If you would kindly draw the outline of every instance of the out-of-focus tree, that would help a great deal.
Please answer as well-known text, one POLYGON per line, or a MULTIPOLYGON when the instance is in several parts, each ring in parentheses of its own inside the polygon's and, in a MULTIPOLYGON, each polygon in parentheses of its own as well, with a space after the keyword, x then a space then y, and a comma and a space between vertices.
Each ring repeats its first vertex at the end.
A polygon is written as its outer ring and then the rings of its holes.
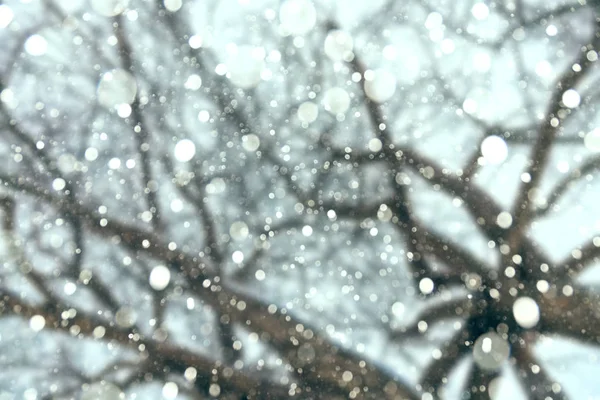
POLYGON ((0 399, 153 399, 440 399, 582 399, 600 391, 597 381, 600 301, 595 289, 600 242, 599 185, 600 120, 598 112, 600 9, 599 1, 474 0, 346 1, 14 0, 0 2, 0 232, 0 399))

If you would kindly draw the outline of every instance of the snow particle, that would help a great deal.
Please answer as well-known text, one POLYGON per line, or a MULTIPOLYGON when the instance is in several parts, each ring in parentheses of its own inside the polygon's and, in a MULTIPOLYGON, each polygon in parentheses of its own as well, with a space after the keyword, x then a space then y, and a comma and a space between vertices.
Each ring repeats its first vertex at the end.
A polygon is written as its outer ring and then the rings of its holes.
POLYGON ((193 74, 189 76, 184 84, 185 89, 192 90, 197 90, 201 87, 202 83, 202 80, 200 76, 196 74, 193 74))
POLYGON ((119 326, 124 328, 128 328, 134 325, 137 319, 135 311, 131 307, 124 306, 117 311, 115 315, 115 321, 119 326))
POLYGON ((244 259, 244 253, 238 250, 236 251, 234 251, 232 255, 232 259, 234 263, 238 264, 242 263, 244 259))
POLYGON ((95 148, 91 147, 85 150, 85 159, 88 161, 95 161, 98 157, 98 150, 95 148))
POLYGON ((114 108, 122 104, 131 104, 135 99, 137 92, 137 84, 135 78, 128 72, 122 69, 114 69, 103 74, 99 82, 97 89, 97 96, 100 104, 108 108, 114 108))
POLYGON ((171 12, 175 12, 179 10, 182 6, 182 0, 164 0, 164 4, 165 8, 166 9, 171 12))
POLYGON ((351 371, 344 371, 342 375, 342 380, 345 382, 349 382, 353 379, 353 375, 351 371))
POLYGON ((487 18, 489 14, 489 9, 487 5, 482 2, 479 2, 474 4, 471 10, 472 15, 478 20, 483 20, 487 18))
POLYGON ((497 217, 497 218, 496 222, 498 226, 504 229, 508 229, 512 224, 513 221, 512 216, 509 212, 503 211, 497 217))
POLYGON ((353 57, 353 41, 351 36, 346 32, 339 30, 331 30, 328 34, 325 40, 324 49, 325 54, 333 61, 351 61, 353 57))
POLYGON ((316 23, 317 17, 316 10, 311 0, 286 0, 281 6, 279 12, 279 18, 281 23, 281 27, 285 34, 299 35, 303 35, 312 30, 316 23))
POLYGON ((32 316, 29 322, 29 325, 32 330, 36 332, 40 331, 44 328, 46 323, 45 318, 41 315, 35 315, 33 316, 32 316))
POLYGON ((229 233, 232 239, 236 241, 240 241, 245 239, 248 237, 249 233, 249 229, 246 223, 242 221, 236 221, 230 226, 229 233))
POLYGON ((317 119, 318 115, 318 106, 312 102, 308 101, 301 104, 298 109, 297 114, 300 121, 308 124, 313 122, 317 119))
POLYGON ((168 400, 172 400, 176 398, 178 394, 178 385, 174 382, 166 382, 163 386, 162 390, 162 394, 164 398, 168 400))
POLYGON ((218 397, 220 395, 221 391, 221 389, 219 385, 215 383, 212 383, 209 388, 209 394, 214 397, 218 397))
POLYGON ((584 144, 587 149, 594 152, 600 152, 600 128, 597 128, 586 134, 584 138, 584 144))
POLYGON ((253 134, 247 134, 249 135, 244 135, 242 138, 242 147, 243 147, 245 151, 251 152, 255 152, 260 146, 260 139, 257 135, 253 134))
POLYGON ((193 381, 195 380, 197 376, 197 372, 196 368, 192 367, 189 367, 185 370, 184 375, 185 379, 189 381, 193 381))
POLYGON ((478 107, 476 101, 472 99, 468 98, 464 100, 463 105, 462 107, 465 112, 469 114, 473 114, 477 111, 478 107))
POLYGON ((264 61, 265 53, 263 48, 244 45, 245 46, 232 46, 229 57, 226 63, 227 76, 233 84, 243 89, 248 89, 256 87, 261 81, 261 75, 266 66, 264 61))
POLYGON ((504 362, 508 359, 510 352, 510 344, 498 334, 494 332, 488 332, 478 337, 473 347, 473 357, 476 364, 481 368, 487 370, 496 370, 501 367, 504 362))
POLYGON ((14 14, 10 7, 6 5, 2 4, 1 6, 0 4, 0 29, 6 28, 12 21, 14 17, 14 14))
POLYGON ((427 295, 432 293, 434 289, 434 283, 431 279, 426 277, 426 278, 421 279, 419 283, 419 289, 423 294, 427 295))
POLYGON ((111 17, 118 15, 124 12, 127 7, 129 3, 129 0, 91 0, 91 5, 93 10, 102 16, 111 17))
POLYGON ((499 164, 503 163, 506 159, 508 155, 508 147, 504 139, 498 136, 492 135, 487 137, 482 141, 481 146, 481 153, 486 162, 490 164, 499 164))
POLYGON ((394 75, 389 71, 382 69, 378 69, 374 71, 367 71, 365 74, 364 90, 368 98, 378 103, 382 103, 392 98, 396 90, 397 81, 394 75))
POLYGON ((350 97, 346 90, 340 87, 336 87, 327 90, 324 95, 323 104, 326 110, 331 113, 335 115, 340 114, 344 114, 348 109, 350 105, 350 97))
POLYGON ((376 138, 373 138, 369 140, 368 145, 368 149, 372 152, 378 152, 382 150, 383 145, 380 139, 376 138))
POLYGON ((302 234, 306 237, 308 237, 312 235, 313 231, 312 227, 308 225, 305 225, 302 229, 302 234))
POLYGON ((201 122, 208 122, 210 118, 210 115, 208 111, 206 110, 201 110, 198 114, 198 120, 201 122))
POLYGON ((255 272, 255 278, 259 281, 263 281, 265 279, 266 275, 264 271, 265 270, 260 269, 255 272))
POLYGON ((55 191, 62 191, 66 186, 66 182, 64 179, 60 178, 57 178, 53 180, 52 186, 55 191))
POLYGON ((121 399, 122 393, 120 389, 112 383, 104 381, 100 381, 89 385, 84 385, 83 392, 81 396, 81 400, 114 400, 121 399))
POLYGON ((177 160, 181 162, 188 162, 194 157, 196 150, 195 144, 191 140, 187 139, 184 139, 175 144, 174 155, 177 160))
POLYGON ((166 266, 160 265, 153 268, 149 276, 149 283, 151 287, 155 290, 159 291, 163 290, 167 287, 169 283, 171 278, 171 274, 169 269, 166 266))
POLYGON ((570 90, 565 91, 562 96, 562 101, 565 107, 570 108, 575 108, 579 106, 581 99, 579 93, 573 89, 568 89, 570 90))
POLYGON ((72 295, 76 292, 77 288, 77 286, 75 283, 71 282, 66 282, 63 288, 64 293, 68 296, 72 295))
POLYGON ((40 56, 45 54, 47 50, 48 44, 46 40, 43 36, 36 34, 29 36, 24 45, 24 47, 26 52, 33 56, 40 56))
POLYGON ((529 297, 520 297, 514 302, 513 307, 513 314, 516 322, 522 327, 526 329, 532 328, 537 325, 540 319, 540 312, 539 307, 535 300, 529 297))

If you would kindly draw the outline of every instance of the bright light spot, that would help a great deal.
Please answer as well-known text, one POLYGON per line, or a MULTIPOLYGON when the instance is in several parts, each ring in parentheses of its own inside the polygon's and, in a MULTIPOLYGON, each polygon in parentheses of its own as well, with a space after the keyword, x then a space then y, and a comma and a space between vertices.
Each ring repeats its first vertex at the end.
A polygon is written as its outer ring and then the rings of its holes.
POLYGON ((565 106, 569 108, 575 108, 579 106, 581 99, 579 93, 573 89, 568 89, 570 90, 565 91, 562 96, 562 101, 565 106))
POLYGON ((555 36, 558 32, 558 30, 556 26, 554 25, 548 25, 546 29, 546 34, 549 36, 555 36))
POLYGON ((260 146, 260 139, 257 135, 253 134, 247 134, 249 135, 244 135, 242 138, 242 147, 243 147, 245 151, 252 152, 257 151, 260 146))
POLYGON ((514 302, 513 307, 513 314, 516 321, 520 326, 526 329, 532 328, 539 322, 540 318, 540 312, 539 307, 535 300, 529 297, 520 297, 514 302))
POLYGON ((482 141, 481 146, 481 153, 487 163, 492 164, 500 164, 505 161, 508 155, 508 147, 504 139, 498 136, 492 135, 487 137, 482 141))
POLYGON ((584 144, 587 149, 594 152, 600 152, 600 128, 595 128, 595 129, 585 135, 584 140, 584 144))
POLYGON ((472 114, 476 112, 478 108, 476 101, 472 99, 468 98, 464 100, 463 105, 462 107, 465 112, 469 114, 472 114))
POLYGON ((303 35, 312 30, 316 23, 317 18, 317 13, 312 1, 306 0, 286 0, 281 6, 279 12, 279 17, 284 33, 288 33, 294 35, 303 35))
POLYGON ((29 322, 29 325, 32 330, 36 332, 40 331, 44 328, 46 323, 45 318, 41 315, 35 315, 33 316, 32 316, 29 322))
POLYGON ((111 383, 105 381, 101 381, 88 385, 84 385, 83 392, 81 396, 81 400, 117 400, 122 398, 122 392, 118 387, 111 383))
POLYGON ((24 47, 26 52, 33 56, 40 56, 45 54, 47 50, 48 44, 44 37, 37 34, 33 34, 25 41, 24 47))
POLYGON ((164 398, 168 400, 172 400, 176 398, 178 394, 178 385, 174 382, 166 382, 163 387, 162 390, 162 394, 164 398))
POLYGON ((52 184, 52 186, 55 191, 59 191, 63 190, 66 186, 66 182, 64 179, 60 178, 55 178, 52 184))
POLYGON ((509 212, 503 211, 497 217, 497 218, 496 222, 498 226, 504 229, 508 229, 512 224, 513 220, 511 215, 509 212))
POLYGON ((324 52, 332 61, 351 61, 353 57, 353 39, 348 33, 340 30, 331 30, 327 36, 324 45, 324 52))
POLYGON ((174 151, 174 155, 177 160, 181 162, 188 162, 194 157, 196 150, 195 144, 191 140, 187 139, 183 139, 178 142, 175 146, 174 151))
POLYGON ((302 228, 302 234, 307 237, 311 236, 313 232, 312 226, 306 225, 302 228))
POLYGON ((84 155, 86 160, 89 161, 95 161, 98 157, 98 151, 96 148, 90 147, 91 148, 87 148, 84 155))
POLYGON ((208 122, 210 118, 210 115, 208 111, 206 110, 201 110, 198 114, 198 120, 201 122, 208 122))
POLYGON ((199 35, 193 35, 189 38, 188 43, 192 49, 197 49, 201 47, 202 47, 203 41, 202 37, 199 35))
POLYGON ((402 317, 405 311, 405 307, 403 303, 398 302, 394 302, 392 306, 392 313, 397 317, 402 317))
POLYGON ((476 364, 481 368, 487 370, 495 370, 501 367, 504 362, 508 359, 510 352, 510 344, 498 334, 494 332, 488 332, 478 337, 473 347, 473 357, 476 364))
POLYGON ((113 170, 120 168, 121 164, 121 160, 117 158, 112 158, 108 163, 108 167, 113 170))
POLYGON ((120 104, 116 107, 117 111, 117 114, 122 118, 126 118, 130 116, 132 111, 132 108, 130 104, 128 104, 122 103, 124 104, 120 104))
POLYGON ((209 388, 209 394, 214 397, 218 397, 220 395, 221 391, 221 390, 220 386, 216 383, 212 383, 209 388))
POLYGON ((248 237, 249 233, 249 229, 246 223, 242 221, 235 221, 230 227, 229 232, 232 239, 236 241, 240 241, 245 239, 248 237))
POLYGON ((175 12, 179 10, 182 6, 182 0, 164 0, 164 5, 167 10, 171 12, 175 12))
POLYGON ((472 15, 478 20, 482 20, 487 18, 489 14, 489 9, 487 5, 481 2, 474 4, 471 10, 472 15))
POLYGON ((112 17, 120 14, 125 11, 128 6, 129 0, 91 0, 91 5, 93 10, 99 14, 108 17, 112 17))
POLYGON ((473 60, 473 65, 475 69, 479 72, 485 73, 486 72, 490 70, 491 66, 491 59, 490 55, 486 52, 479 52, 474 55, 473 60))
POLYGON ((381 140, 377 138, 372 138, 374 139, 370 139, 368 143, 368 147, 371 152, 379 152, 382 148, 383 146, 381 140))
POLYGON ((72 295, 76 292, 77 288, 77 286, 75 283, 71 282, 66 282, 63 288, 64 293, 68 296, 72 295))
POLYGON ((0 29, 5 28, 10 24, 14 17, 14 14, 11 8, 6 5, 2 4, 4 5, 0 5, 0 29))
POLYGON ((318 115, 318 106, 312 102, 308 101, 301 104, 298 109, 297 114, 300 121, 304 123, 312 123, 317 119, 318 115))
POLYGON ((155 290, 160 291, 165 289, 168 285, 171 279, 171 275, 170 271, 167 267, 162 265, 157 265, 159 266, 154 267, 151 272, 149 276, 149 283, 151 287, 155 290))
POLYGON ((189 381, 193 381, 195 380, 197 376, 197 372, 196 368, 192 367, 189 367, 185 370, 184 375, 185 379, 189 381))
POLYGON ((536 64, 535 71, 538 76, 543 77, 547 77, 551 76, 552 72, 552 68, 551 64, 547 61, 546 60, 542 60, 536 64))
POLYGON ((133 309, 127 306, 123 306, 116 312, 115 317, 115 322, 120 326, 124 328, 128 328, 134 325, 137 319, 137 315, 133 309))
POLYGON ((436 12, 431 12, 427 17, 425 23, 425 27, 430 30, 438 28, 443 24, 443 17, 440 13, 436 12))
POLYGON ((426 278, 421 279, 419 283, 419 289, 422 293, 427 295, 432 293, 434 289, 434 283, 431 279, 426 277, 426 278))
POLYGON ((345 382, 349 382, 353 379, 353 375, 351 371, 344 371, 342 375, 342 380, 345 382))
POLYGON ((335 115, 340 114, 344 114, 348 109, 350 105, 350 97, 348 93, 343 89, 339 87, 335 87, 327 90, 324 95, 323 102, 325 109, 331 113, 335 115))
POLYGON ((184 84, 185 89, 192 90, 197 90, 200 88, 202 84, 202 80, 200 76, 196 74, 193 74, 189 76, 184 84))
POLYGON ((131 104, 135 99, 137 92, 137 84, 135 78, 128 72, 122 69, 114 69, 103 74, 99 82, 97 89, 97 96, 100 104, 108 108, 112 108, 117 107, 122 104, 131 104))
POLYGON ((244 254, 240 251, 239 250, 233 252, 232 257, 233 262, 239 264, 243 262, 244 258, 244 254))
POLYGON ((261 81, 261 75, 266 66, 264 61, 265 53, 264 49, 256 47, 244 45, 242 46, 232 46, 230 54, 226 63, 227 75, 231 82, 235 85, 243 89, 249 89, 257 86, 261 81))
POLYGON ((390 99, 395 94, 397 81, 394 75, 389 71, 382 69, 378 69, 369 74, 365 73, 365 78, 364 89, 367 97, 376 102, 381 103, 390 99))
POLYGON ((255 272, 255 277, 258 281, 262 281, 264 280, 266 276, 265 272, 261 269, 260 269, 255 272))

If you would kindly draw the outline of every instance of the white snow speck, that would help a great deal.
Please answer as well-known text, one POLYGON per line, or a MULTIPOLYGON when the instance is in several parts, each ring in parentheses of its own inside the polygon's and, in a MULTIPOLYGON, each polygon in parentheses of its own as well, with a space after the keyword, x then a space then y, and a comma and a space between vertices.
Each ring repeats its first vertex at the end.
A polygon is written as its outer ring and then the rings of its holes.
POLYGON ((498 226, 504 229, 508 229, 512 224, 513 221, 512 216, 509 212, 503 211, 497 217, 497 218, 496 222, 498 226))
POLYGON ((242 137, 242 147, 243 147, 245 151, 252 152, 257 151, 260 146, 260 139, 257 135, 253 134, 247 134, 242 137))
POLYGON ((87 148, 84 155, 86 160, 89 161, 95 161, 98 157, 98 151, 96 148, 90 147, 91 148, 87 148))
POLYGON ((313 231, 312 227, 309 225, 305 225, 304 227, 303 225, 302 232, 303 236, 308 237, 312 235, 313 231))
POLYGON ((45 54, 47 50, 48 44, 46 40, 43 36, 36 34, 29 36, 24 45, 24 47, 26 52, 33 56, 40 56, 45 54))
POLYGON ((279 16, 282 28, 284 32, 294 35, 303 35, 312 30, 316 23, 317 17, 316 10, 311 0, 286 0, 281 6, 279 12, 279 16))
POLYGON ((245 239, 248 237, 249 233, 249 229, 246 223, 242 221, 237 221, 231 224, 229 232, 231 237, 231 238, 236 241, 240 241, 245 239))
POLYGON ((234 251, 232 255, 232 259, 234 263, 239 264, 243 262, 244 258, 244 254, 241 251, 237 250, 239 251, 234 251))
POLYGON ((89 385, 84 385, 83 390, 81 397, 81 400, 116 400, 121 399, 122 393, 120 389, 112 383, 104 381, 100 381, 89 385))
POLYGON ((494 332, 488 332, 478 337, 473 347, 473 357, 476 364, 481 368, 487 370, 495 370, 501 367, 504 362, 508 359, 510 352, 510 344, 498 334, 494 332))
POLYGON ((426 278, 421 279, 419 283, 419 289, 422 293, 427 295, 428 294, 432 293, 434 289, 434 283, 431 279, 426 277, 426 278))
POLYGON ((568 89, 570 90, 565 91, 562 96, 562 101, 564 105, 568 108, 575 108, 579 106, 581 99, 579 94, 576 90, 572 89, 568 89))
POLYGON ((1 5, 0 6, 0 29, 6 28, 12 21, 14 17, 14 14, 11 8, 4 4, 3 4, 1 5))
POLYGON ((179 10, 182 6, 182 0, 164 0, 164 5, 167 10, 171 12, 175 12, 179 10))
POLYGON ((350 105, 350 97, 346 90, 340 87, 336 87, 327 90, 324 95, 323 104, 326 110, 335 115, 340 114, 344 114, 348 109, 350 105))
POLYGON ((131 104, 135 99, 137 92, 137 84, 135 78, 128 72, 122 69, 114 69, 103 74, 99 82, 97 89, 97 95, 99 103, 108 108, 112 108, 117 107, 122 104, 131 104))
POLYGON ((600 152, 600 128, 596 128, 585 135, 584 140, 584 144, 587 149, 594 152, 600 152))
POLYGON ((255 278, 259 281, 263 281, 265 279, 266 275, 264 271, 265 270, 260 269, 255 272, 255 278))
POLYGON ((489 10, 488 6, 484 3, 483 2, 479 2, 477 3, 476 3, 472 6, 471 11, 472 15, 478 20, 483 20, 487 18, 489 14, 489 10))
POLYGON ((61 191, 66 187, 66 183, 64 179, 60 178, 55 178, 52 184, 52 186, 55 191, 61 191))
POLYGON ((178 394, 178 385, 174 382, 166 382, 163 387, 162 390, 162 394, 164 398, 168 400, 172 400, 176 398, 178 394))
POLYGON ((498 136, 492 135, 487 137, 482 141, 481 146, 481 153, 486 162, 490 164, 500 164, 505 161, 508 155, 508 147, 504 139, 498 136))
POLYGON ((313 122, 317 119, 318 115, 318 107, 314 102, 308 101, 301 104, 298 109, 297 114, 300 121, 308 124, 313 122))
POLYGON ((185 89, 192 90, 197 90, 200 88, 202 84, 202 80, 200 76, 196 74, 193 74, 189 76, 184 84, 185 89))
POLYGON ((103 16, 112 17, 123 13, 129 4, 129 0, 91 0, 91 6, 94 11, 103 16))
POLYGON ((351 61, 353 57, 353 39, 347 32, 340 30, 331 30, 328 34, 325 40, 324 49, 325 54, 333 61, 351 61))
POLYGON ((191 140, 187 139, 183 139, 178 142, 175 146, 174 151, 174 155, 177 160, 181 162, 188 162, 194 157, 196 150, 195 144, 191 140))
POLYGON ((38 332, 42 330, 45 326, 46 320, 45 322, 45 318, 41 315, 36 315, 32 316, 29 322, 30 327, 33 331, 38 332))
POLYGON ((513 314, 516 321, 522 328, 528 329, 536 326, 540 319, 540 310, 538 305, 536 301, 529 297, 520 297, 514 302, 513 307, 513 314))
POLYGON ((230 52, 229 57, 226 63, 227 76, 233 84, 243 89, 249 89, 257 86, 262 80, 261 74, 265 68, 265 52, 263 48, 244 45, 238 46, 230 46, 230 52))
POLYGON ((155 290, 160 291, 165 289, 168 285, 171 279, 171 275, 170 271, 166 266, 162 265, 157 265, 159 266, 154 267, 151 272, 149 276, 149 283, 151 287, 155 290))
POLYGON ((394 75, 389 71, 382 69, 378 69, 374 71, 369 70, 365 72, 365 78, 364 89, 367 97, 376 102, 381 103, 386 101, 393 97, 396 90, 397 81, 394 75))

